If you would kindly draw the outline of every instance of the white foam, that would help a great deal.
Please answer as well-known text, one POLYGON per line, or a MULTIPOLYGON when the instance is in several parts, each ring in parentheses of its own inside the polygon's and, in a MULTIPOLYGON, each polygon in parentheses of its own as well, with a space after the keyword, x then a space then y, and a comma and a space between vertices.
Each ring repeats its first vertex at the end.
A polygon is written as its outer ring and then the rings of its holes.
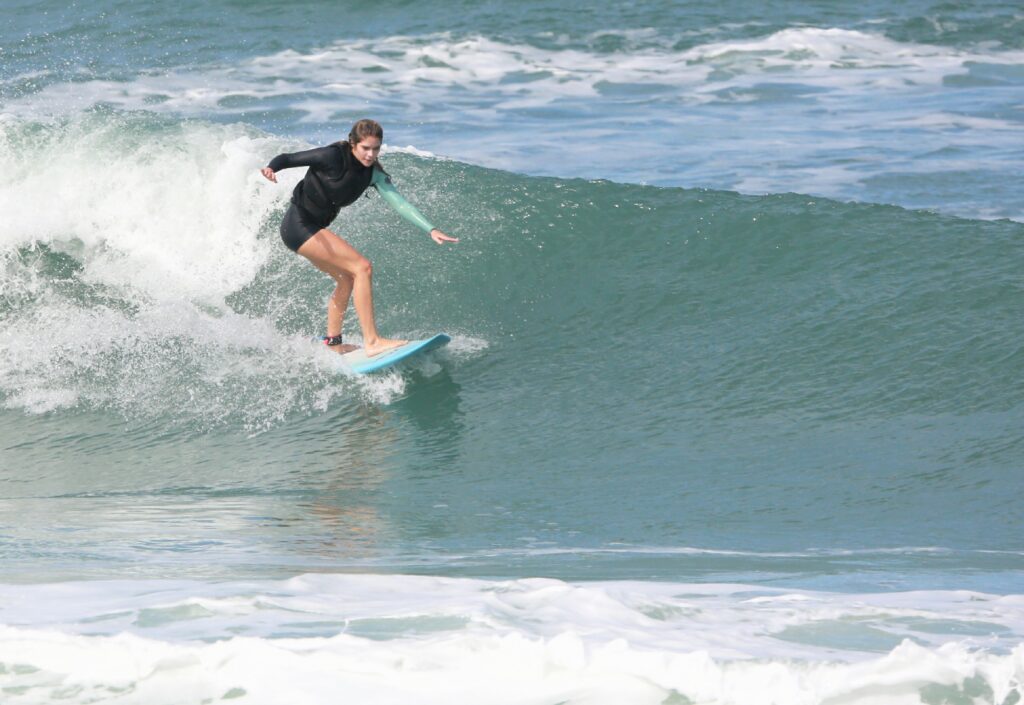
POLYGON ((1018 122, 943 112, 935 112, 927 114, 907 117, 897 121, 901 125, 930 128, 940 130, 957 130, 1004 131, 1021 132, 1022 125, 1018 122))
POLYGON ((0 206, 7 214, 0 224, 0 295, 22 302, 5 320, 5 334, 0 340, 0 364, 5 406, 38 414, 78 405, 116 409, 129 417, 163 415, 206 426, 233 419, 252 432, 263 430, 298 412, 324 412, 335 398, 359 395, 373 403, 389 403, 405 390, 403 375, 351 378, 337 367, 337 358, 301 337, 277 331, 271 317, 238 314, 227 298, 254 283, 317 276, 279 244, 276 222, 302 170, 282 172, 279 184, 269 184, 258 172, 272 154, 305 146, 259 136, 244 127, 193 123, 160 125, 151 118, 86 114, 45 125, 12 119, 0 123, 0 158, 7 167, 0 176, 0 206), (54 274, 55 253, 67 254, 68 273, 54 274))
POLYGON ((530 108, 574 98, 593 98, 609 83, 668 86, 683 100, 719 100, 723 89, 745 87, 766 79, 861 90, 903 91, 909 84, 937 86, 947 76, 966 73, 968 63, 1017 64, 1024 62, 1024 52, 955 48, 899 42, 877 35, 848 29, 801 27, 781 30, 758 39, 713 42, 682 50, 650 40, 631 52, 607 54, 567 47, 543 48, 478 37, 454 38, 450 35, 399 36, 341 41, 307 53, 288 50, 228 66, 185 67, 170 71, 144 71, 128 83, 101 80, 51 84, 39 92, 8 102, 4 109, 22 114, 77 112, 96 103, 183 115, 231 114, 252 108, 231 106, 225 99, 273 102, 285 98, 289 108, 303 110, 308 121, 330 122, 338 115, 361 111, 366 104, 402 104, 407 115, 452 100, 451 89, 474 96, 476 113, 530 108))
POLYGON ((0 687, 18 689, 30 703, 60 696, 73 703, 116 697, 128 703, 197 703, 231 694, 254 703, 403 702, 557 703, 662 703, 672 695, 694 702, 741 703, 920 703, 922 688, 946 688, 951 697, 967 688, 1002 702, 1019 688, 1024 670, 1024 595, 999 596, 959 591, 850 595, 734 585, 696 585, 628 582, 572 584, 542 578, 501 582, 446 578, 358 575, 307 575, 284 581, 248 583, 112 582, 0 587, 0 687), (864 638, 880 639, 880 646, 863 649, 864 638))
POLYGON ((14 409, 22 409, 34 414, 42 414, 61 408, 74 406, 78 399, 78 395, 76 391, 68 389, 56 389, 42 387, 30 389, 18 390, 11 394, 4 404, 5 408, 14 409))
POLYGON ((420 149, 412 145, 407 145, 404 147, 392 146, 383 144, 381 152, 383 156, 389 153, 399 153, 408 154, 422 158, 443 161, 451 161, 444 157, 433 153, 429 151, 420 149))
POLYGON ((918 171, 942 173, 961 169, 957 163, 929 156, 946 147, 968 147, 975 163, 999 162, 993 180, 1013 174, 1024 124, 987 115, 950 118, 957 110, 1006 112, 1014 75, 1004 71, 1006 84, 985 88, 984 105, 949 79, 1024 62, 1024 52, 983 45, 961 48, 896 41, 876 33, 839 28, 791 27, 750 39, 711 41, 679 49, 675 38, 650 32, 608 30, 624 39, 627 49, 609 53, 594 48, 598 35, 574 44, 561 37, 543 36, 543 46, 446 33, 337 41, 307 52, 288 50, 232 64, 217 63, 166 70, 143 69, 125 83, 102 80, 56 83, 4 103, 4 112, 25 116, 73 114, 96 104, 172 115, 262 120, 282 109, 290 125, 319 134, 340 124, 339 132, 368 110, 442 154, 485 166, 543 175, 601 177, 655 184, 724 188, 759 194, 791 191, 842 199, 875 200, 964 214, 1020 218, 1007 191, 979 186, 956 198, 939 192, 923 205, 912 186, 874 189, 864 183, 871 177, 918 171), (609 142, 638 129, 648 142, 629 164, 610 156, 609 142))
POLYGON ((115 119, 105 126, 98 120, 84 118, 56 128, 27 148, 10 137, 0 141, 0 154, 7 168, 0 175, 0 207, 7 214, 0 225, 0 252, 35 243, 90 250, 85 278, 109 286, 130 286, 155 298, 194 297, 216 302, 251 279, 266 260, 270 249, 256 238, 269 215, 287 196, 286 189, 269 189, 259 182, 258 170, 274 147, 268 139, 246 136, 237 128, 187 124, 167 131, 164 135, 135 140, 122 134, 133 128, 115 119))

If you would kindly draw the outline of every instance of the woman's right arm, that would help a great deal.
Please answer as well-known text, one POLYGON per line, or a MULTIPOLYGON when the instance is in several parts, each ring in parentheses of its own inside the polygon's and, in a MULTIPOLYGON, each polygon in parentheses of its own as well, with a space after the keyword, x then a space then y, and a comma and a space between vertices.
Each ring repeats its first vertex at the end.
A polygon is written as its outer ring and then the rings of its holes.
POLYGON ((283 169, 297 167, 305 167, 326 168, 332 151, 332 147, 323 147, 292 153, 286 153, 280 154, 271 160, 267 166, 261 169, 261 173, 268 179, 273 182, 277 181, 275 173, 283 169))

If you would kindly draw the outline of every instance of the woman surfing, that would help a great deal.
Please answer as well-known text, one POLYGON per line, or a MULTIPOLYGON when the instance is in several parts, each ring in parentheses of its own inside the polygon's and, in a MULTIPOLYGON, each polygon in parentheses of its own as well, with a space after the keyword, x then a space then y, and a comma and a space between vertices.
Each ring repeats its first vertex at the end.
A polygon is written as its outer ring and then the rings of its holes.
POLYGON ((408 342, 380 337, 375 324, 372 291, 372 264, 350 244, 328 228, 342 208, 354 203, 371 185, 404 218, 424 231, 438 244, 459 242, 435 227, 394 189, 389 176, 378 162, 383 136, 381 124, 365 118, 355 123, 347 140, 316 149, 278 155, 261 170, 263 176, 276 183, 276 172, 286 168, 308 167, 307 173, 294 189, 289 208, 282 221, 280 231, 284 244, 334 279, 336 286, 328 303, 326 344, 342 354, 357 348, 342 342, 342 320, 351 297, 363 334, 363 345, 367 356, 377 355, 408 342))

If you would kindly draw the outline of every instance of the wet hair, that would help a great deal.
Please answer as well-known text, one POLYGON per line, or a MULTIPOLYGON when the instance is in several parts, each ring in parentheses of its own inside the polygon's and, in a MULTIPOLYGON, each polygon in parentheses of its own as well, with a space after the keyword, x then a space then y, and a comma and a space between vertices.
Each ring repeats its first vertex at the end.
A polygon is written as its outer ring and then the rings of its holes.
POLYGON ((350 145, 355 146, 368 137, 377 137, 383 141, 383 129, 381 125, 374 120, 366 119, 361 119, 354 124, 348 136, 348 141, 350 145))
MULTIPOLYGON (((340 143, 347 146, 350 150, 355 146, 368 137, 377 137, 383 141, 383 127, 377 122, 370 119, 361 119, 354 124, 350 132, 347 140, 340 143)), ((384 174, 390 176, 378 159, 376 165, 384 174)))

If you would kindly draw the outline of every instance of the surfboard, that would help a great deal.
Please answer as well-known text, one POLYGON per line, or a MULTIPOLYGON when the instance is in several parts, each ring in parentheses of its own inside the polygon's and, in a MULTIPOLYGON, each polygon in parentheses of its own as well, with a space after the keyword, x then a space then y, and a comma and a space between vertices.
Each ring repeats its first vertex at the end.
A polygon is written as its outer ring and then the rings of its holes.
POLYGON ((411 358, 415 357, 427 352, 447 345, 451 340, 449 336, 444 334, 437 334, 430 338, 410 341, 403 345, 376 356, 368 357, 362 348, 342 355, 342 359, 353 372, 360 374, 366 374, 389 368, 411 358))

